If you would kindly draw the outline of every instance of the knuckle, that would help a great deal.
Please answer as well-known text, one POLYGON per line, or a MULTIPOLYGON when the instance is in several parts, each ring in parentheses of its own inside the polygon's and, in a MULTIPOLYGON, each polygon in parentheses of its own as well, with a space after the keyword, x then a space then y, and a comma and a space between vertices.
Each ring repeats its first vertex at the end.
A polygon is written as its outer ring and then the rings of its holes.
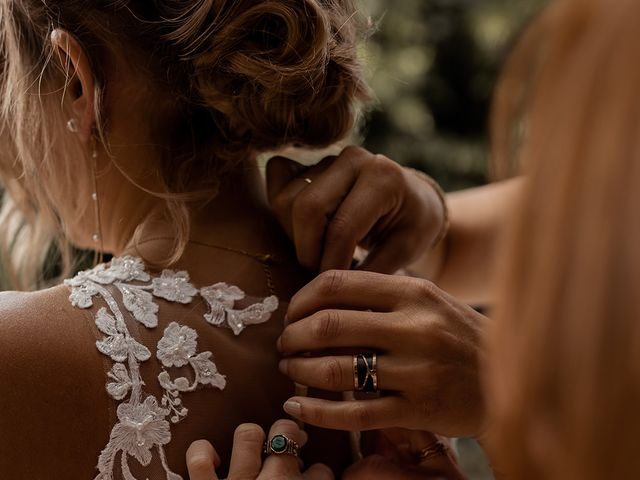
POLYGON ((322 368, 321 377, 324 381, 324 384, 330 389, 338 389, 342 386, 342 382, 343 378, 342 370, 338 361, 334 358, 327 359, 322 368))
POLYGON ((270 203, 273 210, 279 213, 286 212, 291 202, 291 198, 288 196, 281 193, 273 198, 270 203))
POLYGON ((308 188, 301 193, 300 193, 293 206, 293 215, 296 219, 301 220, 313 219, 321 215, 324 207, 324 203, 322 199, 315 190, 311 188, 308 188))
POLYGON ((356 430, 366 430, 370 429, 373 425, 373 420, 372 416, 370 412, 365 405, 359 404, 355 404, 351 409, 349 415, 356 430))
POLYGON ((342 243, 346 240, 350 240, 351 233, 349 227, 353 223, 351 219, 344 215, 338 214, 332 218, 329 224, 326 235, 326 243, 335 245, 342 243))
POLYGON ((317 407, 311 407, 307 408, 302 409, 303 416, 302 414, 301 419, 307 422, 314 425, 324 425, 326 417, 322 409, 317 407))
POLYGON ((373 163, 379 172, 393 176, 394 179, 403 178, 403 170, 401 166, 392 160, 385 156, 380 154, 376 154, 373 158, 373 163))
POLYGON ((189 471, 191 475, 196 474, 202 475, 208 473, 212 467, 213 461, 209 456, 203 453, 198 453, 190 456, 187 460, 187 466, 189 471))
POLYGON ((372 156, 372 154, 365 150, 359 147, 352 145, 345 148, 338 157, 338 161, 339 161, 350 170, 355 173, 357 172, 360 164, 368 158, 372 156))
POLYGON ((325 310, 327 311, 320 312, 314 320, 312 324, 311 330, 314 337, 320 339, 329 339, 334 338, 339 335, 340 327, 340 316, 338 312, 330 310, 325 310))
POLYGON ((411 289, 415 294, 417 299, 422 300, 432 300, 438 297, 438 289, 433 282, 427 280, 421 279, 412 279, 407 283, 411 283, 411 289))
POLYGON ((340 292, 345 283, 345 275, 343 271, 337 270, 330 270, 322 273, 318 278, 318 288, 320 295, 329 296, 333 296, 340 292))
POLYGON ((280 336, 280 348, 285 352, 289 351, 290 348, 291 338, 290 328, 285 328, 282 332, 280 336))
POLYGON ((237 427, 234 436, 235 441, 243 443, 258 443, 262 442, 264 437, 264 433, 261 428, 257 425, 253 424, 244 424, 237 427))

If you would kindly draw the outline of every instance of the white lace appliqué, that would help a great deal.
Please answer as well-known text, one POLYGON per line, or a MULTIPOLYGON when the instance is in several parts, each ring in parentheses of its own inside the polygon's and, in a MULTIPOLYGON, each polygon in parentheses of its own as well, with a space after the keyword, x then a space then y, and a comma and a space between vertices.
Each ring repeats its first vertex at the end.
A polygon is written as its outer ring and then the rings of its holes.
POLYGON ((129 466, 129 458, 133 457, 143 466, 149 465, 156 450, 168 480, 182 480, 181 476, 171 471, 168 465, 164 448, 171 440, 170 423, 178 423, 186 417, 188 410, 183 403, 182 394, 195 391, 199 387, 212 387, 222 390, 226 387, 226 377, 218 372, 211 352, 207 351, 198 353, 197 332, 192 328, 173 322, 168 325, 157 345, 155 355, 164 368, 157 379, 164 392, 160 400, 144 393, 140 365, 151 358, 152 352, 133 337, 125 321, 125 312, 146 328, 157 328, 159 307, 153 297, 183 304, 190 304, 195 296, 200 295, 211 309, 204 316, 205 321, 214 326, 231 328, 235 335, 239 335, 247 326, 266 322, 278 307, 278 300, 274 295, 246 308, 235 308, 236 302, 246 299, 244 292, 236 287, 221 283, 198 290, 190 282, 188 273, 164 270, 159 277, 153 278, 146 272, 141 259, 128 256, 114 259, 109 265, 101 264, 64 282, 72 290, 69 298, 73 306, 85 309, 94 306, 94 297, 102 297, 107 306, 99 308, 95 318, 96 327, 104 336, 95 343, 98 350, 115 362, 107 375, 106 390, 113 399, 121 402, 117 409, 118 420, 112 429, 109 442, 98 459, 96 480, 112 480, 119 455, 121 474, 125 480, 135 480, 129 466), (189 366, 193 372, 193 379, 182 376, 172 379, 169 369, 189 366), (108 287, 113 284, 121 294, 123 310, 108 287))

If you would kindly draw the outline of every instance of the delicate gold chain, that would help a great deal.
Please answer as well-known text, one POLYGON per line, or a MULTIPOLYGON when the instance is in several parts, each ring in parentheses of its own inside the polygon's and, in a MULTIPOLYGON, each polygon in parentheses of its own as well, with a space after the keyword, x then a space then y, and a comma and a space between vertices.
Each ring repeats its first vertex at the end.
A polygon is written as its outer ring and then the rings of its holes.
MULTIPOLYGON (((276 254, 272 254, 256 253, 222 245, 211 244, 195 240, 190 240, 186 242, 195 245, 213 248, 245 256, 253 259, 261 263, 266 278, 267 286, 271 295, 275 295, 276 291, 275 284, 270 266, 272 264, 281 261, 276 254)), ((174 240, 174 237, 155 237, 136 243, 137 246, 154 241, 165 240, 174 240)))

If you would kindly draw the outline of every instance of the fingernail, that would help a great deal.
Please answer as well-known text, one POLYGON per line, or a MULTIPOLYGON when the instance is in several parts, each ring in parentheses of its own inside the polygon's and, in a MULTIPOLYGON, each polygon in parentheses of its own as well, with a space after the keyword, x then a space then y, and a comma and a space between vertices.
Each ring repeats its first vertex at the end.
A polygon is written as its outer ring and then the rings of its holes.
POLYGON ((276 343, 277 350, 280 352, 282 352, 282 343, 281 336, 279 336, 276 343))
POLYGON ((289 374, 288 373, 288 361, 285 359, 284 359, 280 361, 278 367, 281 373, 282 373, 285 375, 289 374))
POLYGON ((298 401, 290 400, 289 400, 284 404, 283 408, 285 412, 294 417, 300 417, 301 413, 301 405, 298 401))

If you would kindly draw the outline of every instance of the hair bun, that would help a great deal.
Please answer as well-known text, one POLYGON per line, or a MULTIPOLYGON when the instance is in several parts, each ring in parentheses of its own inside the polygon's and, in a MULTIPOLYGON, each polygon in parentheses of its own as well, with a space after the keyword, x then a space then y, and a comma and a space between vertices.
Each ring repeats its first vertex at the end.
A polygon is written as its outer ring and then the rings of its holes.
MULTIPOLYGON (((323 146, 343 138, 354 125, 358 102, 368 98, 368 90, 363 80, 356 54, 357 40, 356 27, 349 1, 327 0, 233 0, 207 0, 192 8, 182 27, 173 37, 184 47, 182 52, 193 62, 194 70, 191 82, 199 103, 219 114, 217 124, 228 142, 242 142, 253 150, 264 150, 295 142, 311 146, 323 146)), ((239 147, 230 145, 234 152, 239 147)))

